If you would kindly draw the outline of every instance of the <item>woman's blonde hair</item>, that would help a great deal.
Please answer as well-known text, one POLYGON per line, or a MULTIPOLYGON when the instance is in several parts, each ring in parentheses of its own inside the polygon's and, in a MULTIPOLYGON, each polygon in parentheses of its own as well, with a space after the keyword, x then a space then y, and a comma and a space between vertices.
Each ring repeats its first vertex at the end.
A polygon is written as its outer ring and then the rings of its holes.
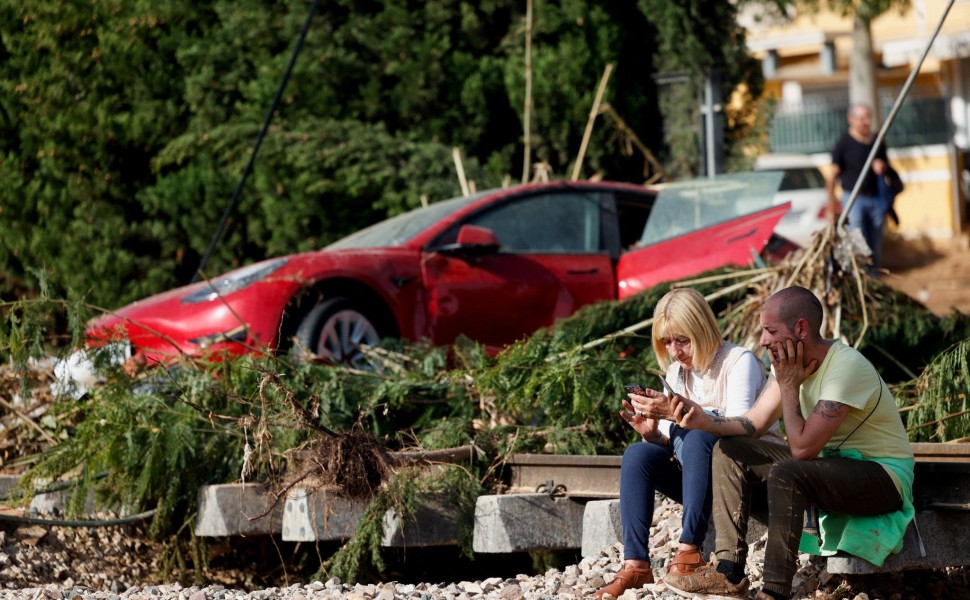
POLYGON ((678 288, 669 292, 662 297, 655 307, 652 331, 652 344, 660 367, 665 370, 673 361, 667 351, 667 347, 662 340, 671 336, 683 336, 690 339, 693 368, 699 371, 706 371, 722 341, 722 336, 711 308, 702 295, 692 288, 678 288))

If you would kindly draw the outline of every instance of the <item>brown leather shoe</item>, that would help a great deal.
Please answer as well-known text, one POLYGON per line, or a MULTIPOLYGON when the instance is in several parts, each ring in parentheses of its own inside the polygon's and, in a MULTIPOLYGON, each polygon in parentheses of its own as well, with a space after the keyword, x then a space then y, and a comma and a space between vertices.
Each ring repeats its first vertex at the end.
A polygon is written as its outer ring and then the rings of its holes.
POLYGON ((671 561, 668 571, 668 575, 685 576, 694 573, 698 568, 707 564, 702 558, 700 551, 697 549, 692 550, 678 551, 671 561))
POLYGON ((638 589, 647 584, 653 584, 654 580, 651 568, 640 569, 624 564, 612 582, 599 590, 593 596, 598 600, 607 594, 614 598, 619 598, 627 589, 638 589))

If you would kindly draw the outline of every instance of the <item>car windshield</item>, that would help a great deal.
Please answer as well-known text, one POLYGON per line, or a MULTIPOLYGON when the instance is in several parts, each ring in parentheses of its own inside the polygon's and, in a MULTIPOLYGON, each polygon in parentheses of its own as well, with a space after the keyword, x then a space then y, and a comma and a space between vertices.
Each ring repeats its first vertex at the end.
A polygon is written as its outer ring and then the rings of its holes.
POLYGON ((377 223, 328 245, 325 249, 331 250, 357 248, 392 247, 403 244, 430 226, 456 211, 481 198, 490 192, 486 191, 476 194, 437 202, 426 207, 404 213, 377 223))
POLYGON ((720 175, 713 178, 694 179, 660 186, 656 202, 639 241, 641 246, 653 244, 771 207, 782 178, 782 172, 761 171, 720 175))

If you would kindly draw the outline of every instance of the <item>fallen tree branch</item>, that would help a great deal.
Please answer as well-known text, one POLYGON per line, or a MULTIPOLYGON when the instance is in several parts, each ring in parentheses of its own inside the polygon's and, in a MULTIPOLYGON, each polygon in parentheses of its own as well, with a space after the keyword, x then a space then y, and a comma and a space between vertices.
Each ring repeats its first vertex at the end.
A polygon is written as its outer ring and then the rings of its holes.
POLYGON ((41 427, 28 416, 18 410, 8 402, 2 398, 0 398, 0 404, 17 416, 29 426, 37 430, 46 441, 52 444, 56 444, 56 440, 42 429, 41 427))
POLYGON ((474 446, 470 445, 466 445, 458 447, 440 449, 434 450, 402 451, 389 453, 392 461, 398 466, 411 464, 450 463, 458 462, 472 459, 474 455, 474 446))

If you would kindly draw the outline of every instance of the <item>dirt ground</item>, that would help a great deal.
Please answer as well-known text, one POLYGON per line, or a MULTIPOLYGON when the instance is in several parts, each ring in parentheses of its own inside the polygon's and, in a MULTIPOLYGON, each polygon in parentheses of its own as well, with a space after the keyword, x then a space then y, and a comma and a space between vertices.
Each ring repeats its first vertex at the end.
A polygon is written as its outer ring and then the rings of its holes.
POLYGON ((965 233, 962 237, 946 241, 918 240, 905 240, 897 236, 887 235, 884 244, 883 266, 889 272, 883 277, 884 282, 920 301, 932 311, 940 316, 948 314, 954 309, 970 315, 970 237, 965 233))

